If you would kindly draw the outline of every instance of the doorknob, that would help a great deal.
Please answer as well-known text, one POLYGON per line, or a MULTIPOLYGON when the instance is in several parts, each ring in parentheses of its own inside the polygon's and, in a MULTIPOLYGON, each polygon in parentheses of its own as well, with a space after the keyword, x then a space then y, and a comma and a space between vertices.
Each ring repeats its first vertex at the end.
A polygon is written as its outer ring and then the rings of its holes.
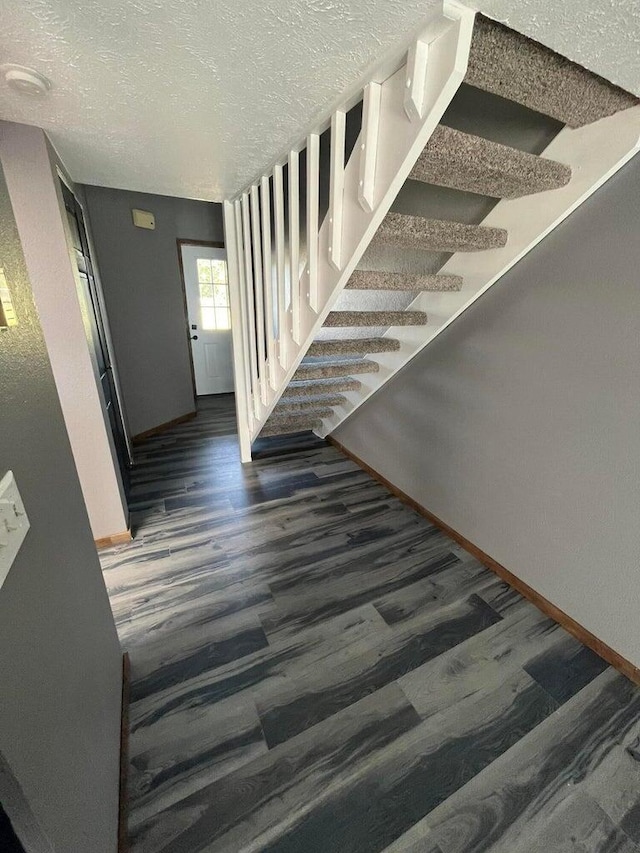
POLYGON ((198 340, 198 335, 194 335, 189 338, 192 340, 198 340))

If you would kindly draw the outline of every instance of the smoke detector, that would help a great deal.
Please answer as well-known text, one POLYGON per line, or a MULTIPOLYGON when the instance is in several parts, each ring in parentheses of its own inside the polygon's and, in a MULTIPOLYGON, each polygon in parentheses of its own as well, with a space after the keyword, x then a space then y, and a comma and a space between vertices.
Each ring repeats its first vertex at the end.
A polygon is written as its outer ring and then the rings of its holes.
POLYGON ((19 65, 4 65, 0 67, 6 83, 12 89, 22 94, 33 96, 43 96, 47 94, 51 88, 51 83, 46 77, 33 69, 19 65))

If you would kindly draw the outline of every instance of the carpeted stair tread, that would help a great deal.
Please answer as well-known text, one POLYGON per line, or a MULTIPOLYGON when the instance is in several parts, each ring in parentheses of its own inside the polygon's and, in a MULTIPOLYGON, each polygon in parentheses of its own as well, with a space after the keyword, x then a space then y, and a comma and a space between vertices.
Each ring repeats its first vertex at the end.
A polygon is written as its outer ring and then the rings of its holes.
POLYGON ((347 400, 343 395, 333 394, 328 394, 320 396, 296 398, 288 396, 283 396, 274 409, 272 414, 293 413, 313 409, 343 405, 347 400))
POLYGON ((571 180, 571 168, 567 165, 448 127, 440 124, 436 129, 408 177, 419 181, 496 198, 516 198, 565 186, 571 180))
POLYGON ((312 409, 296 412, 277 412, 275 408, 266 422, 273 425, 277 424, 282 425, 298 422, 306 422, 311 421, 315 422, 323 418, 331 417, 333 413, 333 409, 325 406, 317 406, 312 409))
POLYGON ((453 275, 411 275, 392 272, 357 270, 352 273, 345 289, 356 290, 376 290, 428 292, 460 291, 463 281, 461 276, 453 275))
POLYGON ((473 86, 496 94, 554 118, 572 127, 579 127, 638 104, 638 98, 542 45, 502 25, 478 15, 476 19, 465 82, 473 86))
POLYGON ((292 377, 292 382, 299 381, 306 382, 312 380, 325 380, 330 378, 349 377, 360 374, 377 373, 379 370, 379 363, 366 359, 362 359, 357 361, 329 362, 324 363, 320 362, 315 364, 301 364, 292 377))
POLYGON ((285 394, 290 397, 317 396, 343 391, 358 391, 362 386, 360 381, 350 377, 314 380, 306 381, 292 381, 285 390, 285 394))
POLYGON ((311 431, 322 428, 322 420, 309 420, 308 418, 304 420, 297 420, 286 423, 271 423, 269 420, 264 426, 260 432, 260 437, 265 437, 283 435, 311 431))
POLYGON ((421 311, 334 311, 329 313, 324 323, 324 327, 380 327, 403 326, 413 326, 426 325, 428 321, 426 313, 421 311))
POLYGON ((307 353, 308 356, 324 356, 379 353, 396 351, 400 349, 400 341, 381 337, 377 338, 339 339, 315 341, 311 344, 307 353))
POLYGON ((387 245, 441 252, 469 252, 500 248, 506 245, 508 235, 504 229, 471 224, 467 224, 446 220, 431 219, 398 213, 387 213, 372 241, 376 245, 387 245))

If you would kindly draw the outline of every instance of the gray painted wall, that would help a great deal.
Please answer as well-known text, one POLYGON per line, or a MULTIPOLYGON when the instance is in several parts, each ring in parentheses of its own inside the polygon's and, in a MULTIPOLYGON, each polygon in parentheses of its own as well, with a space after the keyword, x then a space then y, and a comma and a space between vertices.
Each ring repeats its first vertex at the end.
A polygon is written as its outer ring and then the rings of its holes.
POLYGON ((217 204, 89 186, 84 186, 84 193, 110 324, 129 427, 135 435, 193 411, 194 405, 189 352, 176 242, 177 238, 223 242, 222 206, 217 204), (154 212, 157 228, 153 231, 133 227, 131 209, 138 208, 154 212))
POLYGON ((0 333, 0 477, 9 469, 14 471, 32 526, 0 592, 0 685, 0 752, 22 788, 33 813, 58 853, 116 853, 121 673, 121 653, 65 426, 4 179, 0 170, 0 232, 1 262, 12 290, 20 325, 0 333))
POLYGON ((635 664, 640 666, 640 158, 636 158, 547 238, 333 434, 337 440, 635 664))

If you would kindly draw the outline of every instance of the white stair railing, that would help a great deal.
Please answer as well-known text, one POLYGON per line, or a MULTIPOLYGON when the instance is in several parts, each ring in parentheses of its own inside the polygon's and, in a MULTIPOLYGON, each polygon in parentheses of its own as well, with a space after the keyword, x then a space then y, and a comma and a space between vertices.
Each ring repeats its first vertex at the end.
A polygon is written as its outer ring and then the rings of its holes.
POLYGON ((325 123, 313 129, 299 145, 232 200, 224 202, 225 234, 230 283, 237 418, 242 462, 251 460, 251 447, 380 224, 463 79, 469 53, 474 13, 462 5, 447 2, 411 43, 399 67, 380 81, 380 73, 337 108, 325 123), (329 207, 321 223, 320 135, 329 129, 329 207), (362 99, 362 125, 352 153, 345 164, 347 111, 362 99), (304 197, 302 203, 301 154, 305 164, 304 197))

